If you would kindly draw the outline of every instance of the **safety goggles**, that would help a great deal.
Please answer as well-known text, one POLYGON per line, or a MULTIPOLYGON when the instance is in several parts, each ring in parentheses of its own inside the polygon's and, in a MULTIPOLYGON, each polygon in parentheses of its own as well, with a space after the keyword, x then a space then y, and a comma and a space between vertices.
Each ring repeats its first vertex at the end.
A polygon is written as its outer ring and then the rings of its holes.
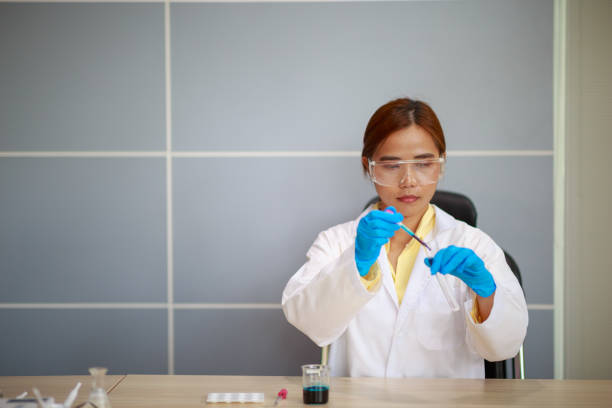
POLYGON ((384 186, 399 186, 404 183, 413 183, 417 185, 425 185, 434 184, 438 182, 443 172, 446 159, 443 157, 438 158, 409 160, 393 160, 375 161, 368 158, 370 180, 375 183, 384 186))

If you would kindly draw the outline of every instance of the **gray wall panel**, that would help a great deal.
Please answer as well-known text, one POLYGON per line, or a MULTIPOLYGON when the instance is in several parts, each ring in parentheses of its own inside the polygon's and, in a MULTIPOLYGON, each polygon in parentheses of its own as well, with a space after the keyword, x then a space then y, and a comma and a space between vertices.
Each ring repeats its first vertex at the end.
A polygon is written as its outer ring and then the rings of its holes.
POLYGON ((315 344, 287 322, 281 310, 175 310, 176 341, 176 374, 244 375, 287 375, 296 376, 301 375, 300 365, 320 362, 322 352, 315 344))
POLYGON ((6 310, 0 310, 0 319, 3 334, 0 338, 0 375, 88 375, 87 368, 94 366, 108 367, 110 374, 141 373, 154 374, 164 374, 167 369, 167 310, 41 310, 37 309, 19 310, 6 310))
POLYGON ((544 303, 551 304, 553 300, 553 273, 552 256, 553 248, 552 157, 450 157, 445 176, 439 188, 460 192, 467 195, 473 200, 478 212, 478 227, 486 232, 515 259, 520 269, 528 303, 544 303))
POLYGON ((525 370, 527 378, 540 378, 549 379, 554 377, 553 356, 553 310, 529 310, 529 325, 526 339, 524 345, 525 370))
POLYGON ((362 174, 359 158, 286 158, 252 159, 179 159, 174 162, 174 203, 175 301, 181 302, 279 302, 283 288, 289 278, 306 261, 305 254, 319 232, 336 224, 354 219, 375 191, 362 174))
POLYGON ((552 65, 553 1, 547 0, 529 2, 480 0, 467 2, 403 2, 212 4, 172 4, 172 52, 174 145, 177 150, 211 150, 358 149, 367 119, 378 106, 392 98, 408 95, 424 98, 437 109, 447 133, 453 135, 451 149, 550 149, 552 145, 552 65))
POLYGON ((0 130, 0 150, 152 150, 165 148, 164 89, 164 49, 163 4, 20 4, 2 3, 0 7, 0 130))
POLYGON ((165 169, 163 159, 41 159, 1 158, 0 163, 0 257, 2 261, 2 283, 0 287, 0 299, 5 302, 111 302, 166 301, 166 286, 165 169))
MULTIPOLYGON (((429 101, 440 117, 451 150, 552 149, 552 100, 553 0, 477 0, 467 2, 439 1, 240 3, 171 3, 172 143, 173 150, 360 150, 365 123, 376 108, 394 97, 411 96, 429 101)), ((173 158, 173 230, 166 234, 166 158, 4 158, 0 158, 0 302, 166 302, 167 238, 174 249, 174 302, 278 303, 287 280, 305 262, 305 252, 321 230, 355 218, 375 191, 363 177, 358 158, 173 158)), ((165 150, 164 4, 158 3, 43 3, 0 3, 0 152, 18 150, 165 150)), ((515 257, 522 271, 529 303, 552 303, 552 157, 451 157, 441 188, 464 192, 474 200, 480 213, 479 226, 515 257)), ((112 348, 103 345, 94 362, 130 372, 166 371, 167 310, 0 310, 0 323, 15 332, 0 340, 0 353, 34 350, 21 366, 6 369, 7 374, 54 374, 59 360, 46 360, 44 347, 56 350, 65 363, 57 373, 84 373, 91 360, 71 339, 98 347, 93 340, 78 336, 99 326, 108 331, 118 360, 106 359, 112 348), (128 354, 139 340, 152 361, 128 354), (30 328, 41 324, 50 332, 44 345, 30 328), (117 334, 141 316, 144 320, 127 329, 126 343, 117 334)), ((296 375, 299 364, 320 359, 315 345, 286 322, 280 310, 177 310, 175 328, 177 373, 282 373, 296 375), (287 361, 275 361, 270 351, 284 350, 287 361)), ((538 332, 540 326, 530 326, 528 351, 541 360, 540 367, 552 366, 552 342, 548 331, 538 332)), ((16 362, 12 355, 0 354, 0 361, 16 362)), ((535 375, 547 376, 548 367, 535 375)))

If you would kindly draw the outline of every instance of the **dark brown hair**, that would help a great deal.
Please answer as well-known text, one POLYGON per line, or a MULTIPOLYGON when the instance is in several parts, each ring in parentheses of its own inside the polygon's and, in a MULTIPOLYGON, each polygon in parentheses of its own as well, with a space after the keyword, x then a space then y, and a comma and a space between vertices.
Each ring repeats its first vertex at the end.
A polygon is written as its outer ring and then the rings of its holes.
MULTIPOLYGON (((446 151, 446 145, 443 131, 437 116, 431 107, 426 103, 422 101, 405 98, 401 98, 389 102, 377 109, 368 122, 364 135, 363 144, 362 157, 372 158, 376 150, 384 141, 387 137, 396 131, 406 128, 412 125, 417 125, 424 129, 431 135, 440 155, 443 155, 446 151)), ((365 163, 362 163, 365 171, 367 172, 367 167, 365 163)))

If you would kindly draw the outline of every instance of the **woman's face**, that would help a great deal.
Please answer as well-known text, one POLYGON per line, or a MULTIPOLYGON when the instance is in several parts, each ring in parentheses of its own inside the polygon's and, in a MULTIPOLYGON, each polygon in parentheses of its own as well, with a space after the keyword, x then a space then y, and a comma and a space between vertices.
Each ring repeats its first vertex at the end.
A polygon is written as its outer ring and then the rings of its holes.
MULTIPOLYGON (((431 135, 417 124, 397 131, 388 136, 386 140, 379 146, 372 159, 377 162, 387 160, 402 160, 431 159, 441 157, 431 135)), ((421 217, 426 210, 428 205, 436 190, 437 183, 421 185, 412 177, 404 177, 404 179, 395 186, 384 186, 374 183, 377 192, 384 206, 392 206, 407 218, 421 217)), ((363 159, 367 167, 367 159, 363 159)))

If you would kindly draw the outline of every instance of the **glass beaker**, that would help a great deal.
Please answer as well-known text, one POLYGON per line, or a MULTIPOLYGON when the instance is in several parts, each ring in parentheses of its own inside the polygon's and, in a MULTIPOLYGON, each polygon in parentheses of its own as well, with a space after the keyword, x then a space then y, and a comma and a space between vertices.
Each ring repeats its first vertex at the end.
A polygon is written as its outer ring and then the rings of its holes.
POLYGON ((328 403, 330 384, 329 366, 317 364, 302 365, 303 398, 304 404, 324 404, 328 403))
POLYGON ((95 405, 98 408, 111 408, 111 405, 108 396, 104 387, 104 381, 107 370, 107 368, 99 367, 93 367, 88 369, 92 377, 92 386, 88 401, 95 405))

